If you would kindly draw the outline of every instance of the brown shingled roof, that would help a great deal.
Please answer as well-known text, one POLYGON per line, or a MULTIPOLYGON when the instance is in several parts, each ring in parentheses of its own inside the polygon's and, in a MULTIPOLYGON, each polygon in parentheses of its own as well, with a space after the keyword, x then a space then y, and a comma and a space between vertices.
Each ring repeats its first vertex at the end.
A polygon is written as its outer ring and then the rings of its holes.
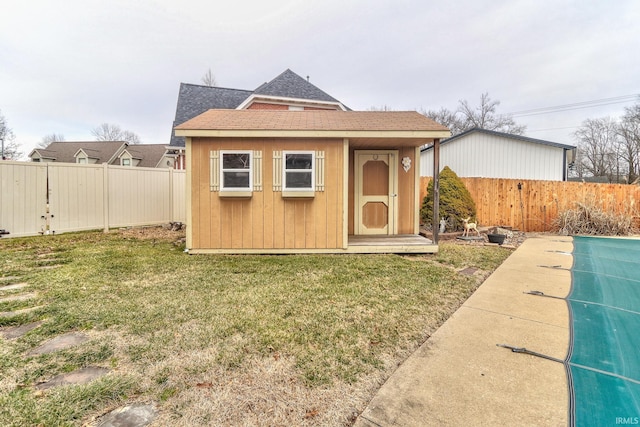
POLYGON ((65 141, 63 142, 52 142, 44 149, 36 149, 33 151, 38 151, 43 157, 55 159, 56 162, 75 163, 76 159, 74 156, 79 149, 83 149, 88 156, 97 159, 97 163, 108 162, 127 143, 121 141, 84 141, 80 142, 76 141, 70 142, 65 141))
POLYGON ((141 160, 137 167, 148 167, 152 168, 157 167, 159 162, 163 158, 166 151, 166 144, 138 144, 136 145, 129 145, 126 150, 135 158, 141 160))
POLYGON ((448 132, 448 129, 419 113, 414 111, 403 112, 341 111, 317 110, 305 111, 254 110, 210 110, 176 127, 177 131, 200 130, 207 130, 230 131, 234 130, 265 131, 376 131, 384 132, 391 131, 431 131, 448 132))

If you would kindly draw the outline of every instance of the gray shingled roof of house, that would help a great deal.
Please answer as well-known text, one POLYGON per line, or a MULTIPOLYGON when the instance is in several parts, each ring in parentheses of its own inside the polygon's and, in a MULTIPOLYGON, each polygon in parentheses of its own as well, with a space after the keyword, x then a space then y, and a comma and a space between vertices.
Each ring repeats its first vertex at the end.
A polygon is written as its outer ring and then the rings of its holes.
POLYGON ((178 98, 175 119, 173 123, 170 145, 177 147, 185 147, 185 137, 176 137, 173 128, 211 109, 235 109, 253 94, 257 95, 272 96, 330 102, 340 102, 292 71, 288 69, 274 79, 261 85, 255 91, 204 86, 181 83, 178 98))
POLYGON ((333 102, 340 102, 289 69, 282 73, 271 81, 262 85, 254 91, 255 94, 260 95, 277 96, 282 97, 333 102))
POLYGON ((235 109, 254 92, 248 90, 232 89, 181 83, 179 92, 175 118, 173 122, 171 140, 170 145, 184 147, 185 143, 184 137, 176 137, 173 128, 178 125, 211 109, 235 109))

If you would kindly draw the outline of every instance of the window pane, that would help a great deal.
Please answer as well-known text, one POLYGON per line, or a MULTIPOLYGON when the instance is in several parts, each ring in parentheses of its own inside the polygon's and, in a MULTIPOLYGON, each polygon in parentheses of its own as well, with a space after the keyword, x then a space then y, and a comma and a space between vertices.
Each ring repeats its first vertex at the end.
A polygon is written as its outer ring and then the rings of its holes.
POLYGON ((312 176, 311 172, 286 172, 285 177, 286 182, 285 184, 285 188, 306 188, 311 189, 312 185, 311 180, 312 176))
POLYGON ((223 187, 228 188, 249 188, 249 172, 223 172, 223 187))
POLYGON ((223 169, 250 169, 250 153, 224 153, 223 156, 223 169))
POLYGON ((286 169, 308 169, 308 170, 312 169, 312 164, 313 154, 286 154, 286 169))

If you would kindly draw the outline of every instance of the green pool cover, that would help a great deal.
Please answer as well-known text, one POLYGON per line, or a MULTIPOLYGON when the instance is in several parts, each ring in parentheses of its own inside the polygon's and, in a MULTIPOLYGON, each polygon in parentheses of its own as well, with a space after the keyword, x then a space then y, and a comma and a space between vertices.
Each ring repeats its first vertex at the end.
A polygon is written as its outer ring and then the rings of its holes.
POLYGON ((568 300, 572 326, 571 343, 567 360, 567 367, 571 393, 571 410, 570 425, 580 426, 640 425, 640 240, 585 237, 574 237, 572 277, 572 288, 568 300))

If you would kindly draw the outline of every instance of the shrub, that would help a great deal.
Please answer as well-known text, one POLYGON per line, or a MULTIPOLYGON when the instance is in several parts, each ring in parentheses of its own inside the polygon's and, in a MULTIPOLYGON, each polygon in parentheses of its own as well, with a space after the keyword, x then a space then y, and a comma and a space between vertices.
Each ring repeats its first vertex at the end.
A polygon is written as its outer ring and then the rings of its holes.
MULTIPOLYGON (((476 215, 476 207, 470 193, 457 175, 446 165, 439 175, 440 193, 439 213, 441 218, 447 218, 449 226, 455 230, 462 229, 461 220, 468 217, 474 218, 476 215)), ((433 214, 433 179, 428 185, 427 194, 423 201, 420 213, 423 224, 432 224, 433 214)))

